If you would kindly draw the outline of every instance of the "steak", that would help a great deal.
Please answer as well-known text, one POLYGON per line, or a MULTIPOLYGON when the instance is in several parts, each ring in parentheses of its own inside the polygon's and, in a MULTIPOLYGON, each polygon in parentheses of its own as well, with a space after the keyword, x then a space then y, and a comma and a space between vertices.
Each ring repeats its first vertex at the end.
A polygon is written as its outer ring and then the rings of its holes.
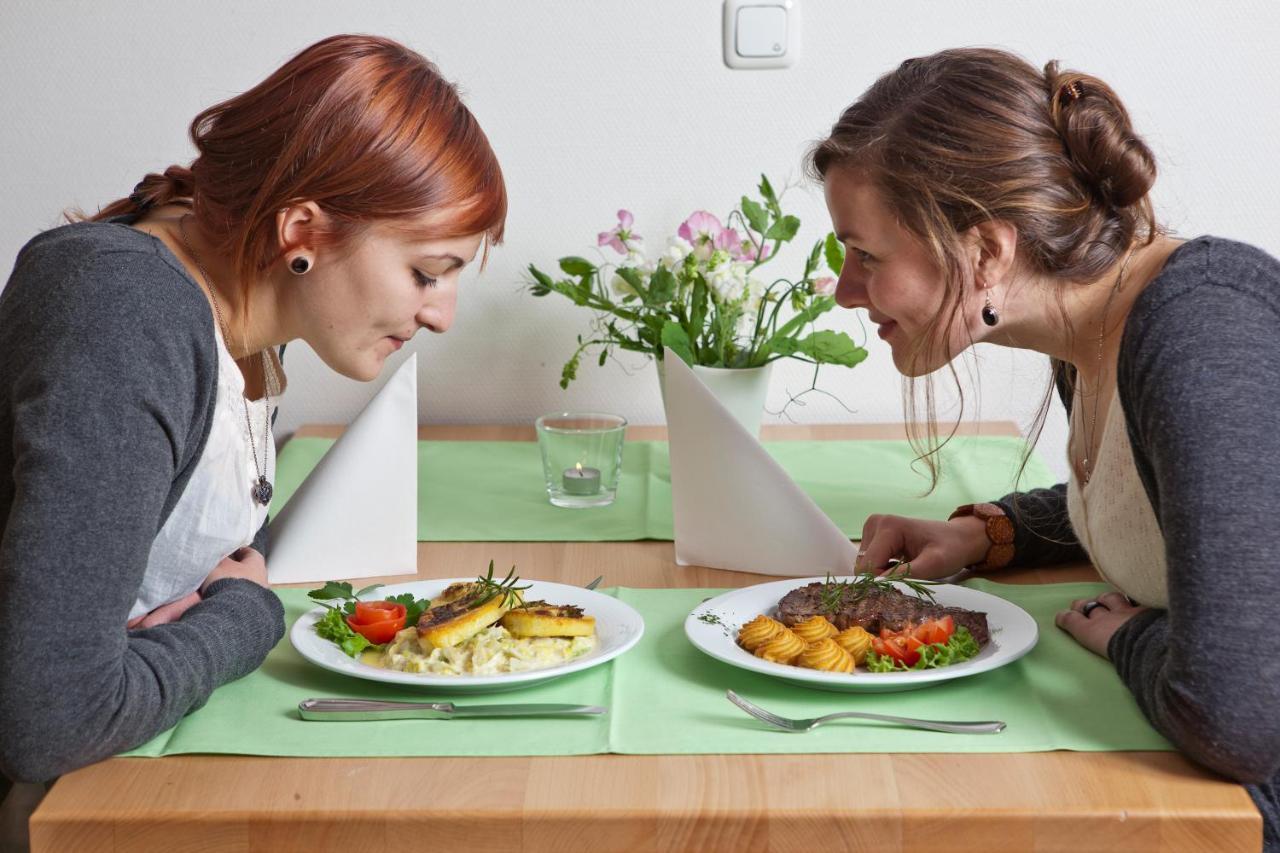
POLYGON ((966 627, 981 648, 990 641, 990 633, 985 613, 957 607, 947 607, 892 589, 873 587, 862 597, 854 601, 852 588, 845 595, 845 599, 833 613, 824 609, 822 593, 825 583, 815 582, 788 592, 778 603, 779 620, 789 626, 794 626, 816 615, 827 617, 840 631, 858 625, 875 636, 883 628, 898 632, 908 624, 918 624, 929 619, 951 616, 957 625, 966 627))

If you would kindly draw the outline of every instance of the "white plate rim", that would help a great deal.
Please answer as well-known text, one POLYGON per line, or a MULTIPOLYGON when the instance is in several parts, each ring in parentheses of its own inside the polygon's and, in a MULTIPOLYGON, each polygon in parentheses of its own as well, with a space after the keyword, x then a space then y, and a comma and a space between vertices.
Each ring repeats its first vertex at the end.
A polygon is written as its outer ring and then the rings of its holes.
MULTIPOLYGON (((326 670, 366 680, 425 688, 473 691, 489 687, 506 688, 558 678, 603 664, 627 652, 639 642, 645 631, 644 619, 635 608, 619 599, 577 586, 523 578, 521 582, 533 584, 527 594, 533 598, 580 606, 597 618, 597 638, 601 636, 602 609, 614 611, 608 629, 629 632, 618 645, 600 650, 557 666, 520 672, 478 676, 463 674, 457 676, 412 673, 381 669, 363 664, 347 655, 331 641, 318 637, 313 628, 326 609, 322 604, 303 613, 294 623, 289 632, 290 642, 303 658, 326 670)), ((376 591, 381 597, 409 592, 420 598, 440 592, 451 583, 475 581, 473 577, 426 579, 386 585, 376 591)))
MULTIPOLYGON (((709 624, 700 620, 697 615, 731 606, 737 598, 771 598, 773 604, 754 613, 769 613, 785 593, 810 583, 827 581, 826 576, 779 580, 731 590, 696 605, 685 619, 685 634, 692 644, 707 655, 735 667, 791 681, 852 691, 897 687, 914 687, 983 673, 1008 665, 1029 653, 1038 642, 1038 626, 1033 617, 1018 605, 994 594, 961 585, 942 584, 932 587, 941 604, 986 612, 993 641, 975 658, 945 667, 911 672, 872 673, 861 671, 850 673, 831 673, 762 660, 747 652, 736 644, 736 629, 742 623, 709 624), (1010 628, 1027 632, 1020 642, 1003 647, 997 643, 996 631, 1005 634, 1010 628), (949 598, 972 599, 975 604, 962 604, 949 598), (1001 616, 998 621, 991 620, 993 610, 1001 616)), ((894 582, 901 591, 909 591, 905 584, 894 582)))

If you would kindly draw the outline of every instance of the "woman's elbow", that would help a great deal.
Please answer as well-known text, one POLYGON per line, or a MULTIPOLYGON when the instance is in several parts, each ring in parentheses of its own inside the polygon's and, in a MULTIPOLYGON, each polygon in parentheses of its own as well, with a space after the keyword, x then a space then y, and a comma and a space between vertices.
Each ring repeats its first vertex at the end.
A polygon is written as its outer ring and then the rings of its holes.
POLYGON ((1209 731, 1194 756, 1211 769, 1240 784, 1261 784, 1271 781, 1280 771, 1280 732, 1273 721, 1255 721, 1255 725, 1266 730, 1243 733, 1237 730, 1230 731, 1223 729, 1209 731))
POLYGON ((0 740, 0 772, 15 782, 44 782, 94 762, 112 753, 104 738, 91 734, 98 730, 86 720, 75 720, 48 713, 48 709, 33 708, 0 714, 0 732, 5 733, 0 740))
POLYGON ((1271 781, 1280 770, 1280 719, 1264 709, 1280 707, 1280 696, 1270 697, 1267 691, 1254 684, 1243 690, 1234 685, 1219 684, 1211 691, 1179 691, 1177 700, 1166 706, 1174 711, 1174 731, 1165 733, 1195 760, 1218 773, 1242 784, 1255 784, 1271 781))
POLYGON ((0 773, 15 782, 28 783, 47 782, 91 762, 91 760, 70 760, 65 753, 59 754, 37 745, 29 745, 21 742, 16 738, 8 736, 0 748, 0 773))

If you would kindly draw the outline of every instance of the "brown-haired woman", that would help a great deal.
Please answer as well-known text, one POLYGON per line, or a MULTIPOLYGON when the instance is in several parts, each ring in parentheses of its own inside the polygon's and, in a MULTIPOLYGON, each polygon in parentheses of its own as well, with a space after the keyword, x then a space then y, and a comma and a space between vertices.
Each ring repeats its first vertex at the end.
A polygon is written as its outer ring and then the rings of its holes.
POLYGON ((198 155, 191 165, 147 176, 130 195, 89 218, 39 235, 22 249, 0 303, 0 622, 0 732, 0 771, 12 779, 43 780, 142 743, 204 703, 212 690, 255 669, 283 634, 283 607, 268 589, 260 547, 273 473, 272 406, 285 384, 276 348, 302 339, 338 374, 367 381, 421 328, 443 333, 452 323, 459 271, 502 235, 507 203, 501 171, 485 136, 451 84, 423 57, 390 39, 337 35, 303 50, 252 90, 202 112, 190 126, 198 155))
MULTIPOLYGON (((1277 778, 1280 761, 1280 656, 1266 650, 1280 603, 1275 567, 1280 537, 1273 510, 1280 502, 1280 380, 1280 263, 1256 248, 1211 236, 1179 241, 1157 226, 1148 196, 1157 167, 1116 94, 1097 78, 1048 65, 1043 72, 1002 50, 960 49, 913 59, 882 77, 847 110, 811 154, 810 165, 823 184, 835 230, 848 249, 835 298, 846 308, 866 308, 901 372, 914 380, 943 367, 976 341, 1034 350, 1051 356, 1055 384, 1070 414, 1070 482, 960 509, 948 523, 875 515, 864 526, 859 567, 883 571, 894 557, 910 561, 913 575, 935 579, 972 565, 982 570, 1089 558, 1116 591, 1064 608, 1057 623, 1087 648, 1112 660, 1152 724, 1196 761, 1247 785, 1265 818, 1267 848, 1280 848, 1277 778)), ((913 436, 926 452, 938 447, 935 413, 916 418, 912 393, 908 421, 929 424, 928 436, 913 436)))

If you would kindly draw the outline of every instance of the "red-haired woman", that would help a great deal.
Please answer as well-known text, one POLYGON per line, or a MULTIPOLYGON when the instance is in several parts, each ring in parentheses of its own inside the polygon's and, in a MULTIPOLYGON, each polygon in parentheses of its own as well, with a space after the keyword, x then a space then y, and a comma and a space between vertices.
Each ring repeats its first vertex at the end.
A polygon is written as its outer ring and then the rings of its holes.
POLYGON ((835 296, 842 306, 866 308, 902 374, 918 378, 945 366, 975 341, 1036 350, 1052 357, 1057 388, 1070 414, 1070 482, 958 509, 949 523, 874 515, 864 527, 860 567, 882 571, 894 556, 910 560, 913 575, 936 579, 975 564, 980 570, 1089 558, 1117 591, 1064 605, 1057 624, 1087 648, 1111 660, 1152 724, 1193 759, 1247 786, 1264 817, 1266 849, 1280 850, 1280 657, 1270 650, 1280 598, 1275 567, 1280 548, 1280 465, 1280 262, 1257 248, 1217 237, 1176 240, 1156 225, 1149 197, 1157 167, 1116 94, 1100 79, 1049 65, 1042 71, 1003 51, 953 50, 904 62, 846 110, 810 161, 823 180, 833 223, 848 251, 835 296))
POLYGON ((147 176, 130 195, 85 220, 40 234, 23 248, 0 301, 0 621, 0 770, 13 780, 43 780, 132 747, 173 725, 218 687, 255 669, 283 634, 282 605, 268 589, 260 539, 270 498, 273 469, 272 408, 285 383, 275 349, 292 340, 304 340, 335 372, 364 381, 375 378, 386 359, 422 328, 443 333, 452 323, 459 272, 502 234, 507 202, 499 164, 475 119, 430 61, 391 40, 338 35, 308 47, 252 90, 201 112, 190 127, 198 155, 190 165, 147 176))

